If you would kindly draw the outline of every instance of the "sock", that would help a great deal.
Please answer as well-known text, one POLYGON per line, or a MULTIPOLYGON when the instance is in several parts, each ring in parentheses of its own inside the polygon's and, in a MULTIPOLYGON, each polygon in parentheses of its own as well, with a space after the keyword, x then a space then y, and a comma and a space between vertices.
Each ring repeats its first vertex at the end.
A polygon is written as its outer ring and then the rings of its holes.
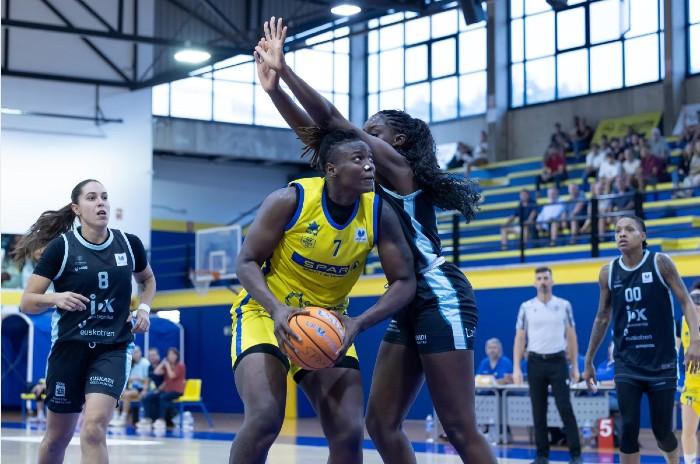
POLYGON ((696 454, 684 454, 684 460, 685 464, 695 464, 696 458, 696 454))

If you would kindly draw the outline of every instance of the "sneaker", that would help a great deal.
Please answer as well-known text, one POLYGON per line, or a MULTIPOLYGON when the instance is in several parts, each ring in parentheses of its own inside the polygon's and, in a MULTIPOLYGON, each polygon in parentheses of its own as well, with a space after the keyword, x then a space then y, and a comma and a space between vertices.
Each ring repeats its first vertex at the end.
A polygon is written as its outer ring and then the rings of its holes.
POLYGON ((545 457, 541 456, 537 456, 530 464, 549 464, 549 459, 545 457))
POLYGON ((572 457, 569 462, 569 464, 583 464, 583 461, 581 456, 575 456, 577 457, 572 457))
POLYGON ((149 429, 152 425, 152 420, 149 418, 142 418, 136 423, 136 427, 140 429, 149 429))
POLYGON ((166 424, 164 420, 162 419, 157 419, 153 424, 154 429, 164 429, 166 428, 166 424))
POLYGON ((109 426, 114 427, 123 427, 126 425, 126 421, 124 416, 122 415, 118 415, 120 416, 115 417, 109 422, 109 426))

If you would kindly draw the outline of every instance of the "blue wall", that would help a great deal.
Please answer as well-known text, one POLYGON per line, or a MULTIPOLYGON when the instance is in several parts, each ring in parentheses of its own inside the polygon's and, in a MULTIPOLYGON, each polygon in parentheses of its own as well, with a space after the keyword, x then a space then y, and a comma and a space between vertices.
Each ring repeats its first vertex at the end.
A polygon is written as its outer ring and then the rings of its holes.
MULTIPOLYGON (((186 358, 188 377, 203 378, 203 396, 208 408, 216 412, 229 412, 242 413, 243 407, 234 385, 230 359, 230 332, 226 335, 224 329, 230 326, 229 307, 213 307, 186 309, 181 311, 181 324, 185 327, 186 341, 186 358)), ((515 321, 520 303, 535 296, 535 289, 530 287, 507 289, 477 290, 476 294, 480 312, 479 322, 476 338, 475 363, 479 362, 485 355, 484 346, 487 339, 493 337, 501 339, 506 355, 512 356, 515 321)), ((572 303, 581 353, 585 353, 598 303, 598 284, 556 285, 554 291, 557 296, 567 299, 572 303)), ((377 350, 383 336, 386 322, 361 334, 355 342, 360 358, 365 397, 369 391, 377 350)), ((427 388, 423 387, 408 417, 412 419, 424 418, 432 408, 427 388)), ((367 308, 376 301, 375 296, 351 299, 350 314, 355 314, 367 308)), ((313 416, 313 410, 301 391, 299 397, 299 416, 304 417, 313 416)), ((596 364, 606 358, 605 343, 597 355, 596 364)), ((644 413, 643 426, 649 426, 647 419, 648 414, 644 413)), ((681 318, 680 307, 676 306, 676 317, 681 318)), ((695 279, 689 278, 684 280, 688 286, 695 279)))

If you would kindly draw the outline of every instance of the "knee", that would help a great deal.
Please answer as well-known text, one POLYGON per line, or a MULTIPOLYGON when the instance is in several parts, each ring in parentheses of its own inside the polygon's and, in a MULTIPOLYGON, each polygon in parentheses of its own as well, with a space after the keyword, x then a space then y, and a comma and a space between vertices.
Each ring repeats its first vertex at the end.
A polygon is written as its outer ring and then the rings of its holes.
POLYGON ((42 441, 41 445, 47 453, 51 454, 60 453, 64 451, 70 442, 73 436, 73 430, 68 431, 64 431, 63 433, 46 433, 42 441))
POLYGON ((244 426, 254 434, 260 441, 272 443, 275 440, 281 429, 283 421, 283 417, 275 411, 260 411, 250 414, 244 421, 244 426))
POLYGON ((106 441, 106 437, 107 425, 104 420, 88 419, 82 425, 80 436, 81 441, 89 445, 98 445, 106 441))
POLYGON ((390 433, 400 430, 402 423, 400 419, 398 420, 386 414, 382 414, 375 410, 369 409, 365 418, 365 425, 369 434, 372 439, 375 439, 382 436, 388 432, 390 433))
POLYGON ((474 417, 466 417, 464 418, 448 418, 441 422, 444 432, 451 443, 472 443, 479 438, 480 434, 474 417))
POLYGON ((327 438, 331 446, 337 446, 349 450, 358 450, 362 448, 362 443, 364 432, 363 423, 361 419, 358 419, 357 421, 341 423, 334 427, 334 430, 327 433, 327 438))
POLYGON ((665 452, 670 452, 676 449, 678 445, 678 442, 676 437, 672 430, 668 429, 669 430, 659 431, 654 430, 653 432, 659 448, 660 449, 665 452))

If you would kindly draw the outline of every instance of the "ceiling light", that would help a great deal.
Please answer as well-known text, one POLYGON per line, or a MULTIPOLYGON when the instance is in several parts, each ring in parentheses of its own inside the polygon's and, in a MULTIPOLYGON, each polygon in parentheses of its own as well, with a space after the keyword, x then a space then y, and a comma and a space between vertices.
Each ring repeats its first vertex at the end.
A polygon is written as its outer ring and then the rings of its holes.
POLYGON ((204 50, 194 49, 190 48, 186 48, 176 52, 174 55, 175 60, 179 62, 190 64, 196 64, 204 62, 211 58, 211 54, 204 50))
POLYGON ((23 111, 18 109, 10 108, 5 108, 3 107, 0 111, 2 114, 19 115, 23 114, 23 111))
POLYGON ((361 8, 355 5, 347 4, 341 4, 336 6, 331 9, 331 13, 341 16, 351 16, 361 12, 361 8))

